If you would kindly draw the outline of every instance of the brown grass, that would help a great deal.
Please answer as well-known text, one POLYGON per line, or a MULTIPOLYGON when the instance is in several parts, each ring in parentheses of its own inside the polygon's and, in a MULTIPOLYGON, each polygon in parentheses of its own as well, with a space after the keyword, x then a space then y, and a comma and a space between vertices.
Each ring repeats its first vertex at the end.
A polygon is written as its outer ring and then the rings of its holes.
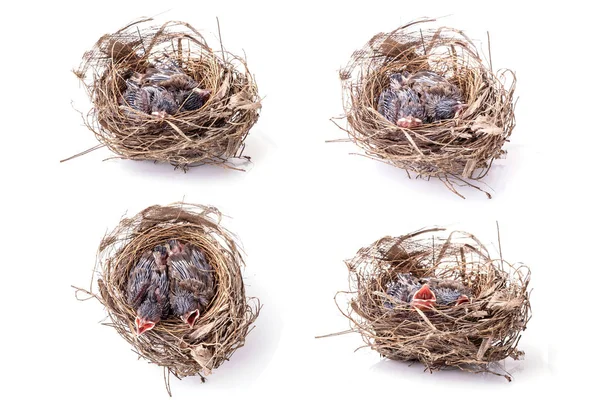
POLYGON ((431 371, 451 367, 473 372, 490 372, 511 379, 508 373, 495 371, 499 361, 509 357, 517 359, 523 354, 517 346, 531 314, 528 287, 530 279, 529 268, 520 264, 511 264, 501 258, 492 258, 486 249, 476 237, 468 233, 455 231, 448 234, 441 228, 425 229, 399 237, 385 237, 360 250, 354 258, 346 262, 350 276, 350 291, 337 293, 336 302, 342 313, 351 321, 351 331, 360 333, 367 346, 389 359, 420 362, 431 371), (401 304, 392 309, 384 307, 387 285, 398 273, 410 273, 417 277, 434 277, 459 280, 474 293, 471 302, 455 306, 438 306, 433 310, 424 312, 401 304), (349 297, 348 308, 341 298, 343 294, 349 297))
POLYGON ((131 218, 124 218, 114 230, 105 236, 99 247, 97 267, 93 279, 97 278, 98 292, 93 289, 93 285, 85 292, 97 299, 106 309, 112 327, 133 346, 135 352, 145 359, 165 368, 165 382, 170 393, 168 381, 169 373, 179 378, 198 374, 202 379, 231 357, 235 350, 243 346, 260 309, 259 300, 252 298, 246 298, 242 274, 244 263, 238 246, 232 234, 220 226, 221 213, 215 208, 183 203, 176 203, 168 206, 151 206, 131 218), (197 321, 193 330, 173 316, 163 320, 153 329, 138 337, 135 333, 135 311, 128 305, 126 291, 129 272, 143 253, 157 245, 165 243, 170 238, 193 244, 202 249, 216 274, 217 289, 216 294, 207 310, 197 321))
POLYGON ((343 89, 344 108, 348 126, 342 129, 348 133, 349 139, 363 149, 367 156, 407 170, 418 178, 438 178, 452 191, 463 198, 455 186, 470 186, 482 190, 474 183, 486 176, 494 160, 506 152, 501 148, 510 136, 515 125, 514 111, 515 103, 513 99, 516 81, 514 73, 509 70, 492 71, 491 59, 488 66, 472 41, 461 31, 446 27, 435 29, 425 27, 435 20, 417 20, 388 33, 378 33, 364 47, 353 54, 349 63, 340 73, 343 89), (411 129, 401 128, 390 122, 377 112, 377 103, 380 94, 389 83, 389 74, 403 70, 411 72, 431 70, 445 77, 460 88, 468 108, 457 118, 424 125, 411 129))
POLYGON ((148 26, 152 19, 144 19, 130 24, 115 33, 102 36, 90 51, 86 52, 79 68, 74 72, 85 88, 94 107, 83 117, 85 125, 93 132, 101 145, 96 148, 105 146, 122 158, 166 162, 183 169, 202 164, 219 164, 231 168, 230 158, 242 158, 245 138, 258 118, 261 105, 257 87, 244 59, 225 51, 222 44, 216 51, 209 47, 203 36, 193 27, 185 22, 171 21, 159 27, 148 26), (206 104, 198 110, 178 113, 162 118, 142 113, 133 118, 120 107, 120 101, 125 90, 128 77, 134 72, 144 73, 149 65, 166 57, 174 61, 205 89, 210 89, 212 94, 206 104))

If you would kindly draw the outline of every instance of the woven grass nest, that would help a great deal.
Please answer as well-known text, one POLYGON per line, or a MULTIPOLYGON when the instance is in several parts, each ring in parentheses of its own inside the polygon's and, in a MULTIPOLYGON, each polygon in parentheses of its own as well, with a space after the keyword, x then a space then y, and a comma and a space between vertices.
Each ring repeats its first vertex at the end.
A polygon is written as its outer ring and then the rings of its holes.
POLYGON ((511 377, 497 362, 508 357, 517 359, 523 354, 517 346, 531 314, 528 287, 530 279, 529 269, 521 264, 511 264, 501 258, 492 258, 482 243, 474 236, 468 233, 455 231, 448 234, 444 228, 431 228, 398 237, 385 237, 360 250, 353 259, 346 262, 350 276, 350 292, 338 292, 335 299, 339 309, 351 322, 351 331, 360 333, 366 345, 390 360, 419 361, 430 371, 453 367, 472 372, 489 372, 506 377, 510 381, 511 377), (409 273, 418 278, 430 277, 458 280, 472 293, 470 301, 459 305, 436 306, 429 310, 422 311, 407 304, 395 304, 392 308, 384 304, 391 299, 386 290, 399 273, 409 273), (339 298, 341 294, 350 296, 348 307, 339 298))
POLYGON ((446 27, 434 29, 427 27, 435 20, 423 19, 405 25, 389 33, 378 33, 360 50, 354 52, 348 65, 340 71, 343 89, 343 106, 348 124, 347 128, 340 127, 348 133, 350 140, 364 150, 367 156, 404 169, 418 178, 438 178, 452 191, 462 197, 456 186, 472 186, 491 196, 474 183, 486 176, 494 160, 505 153, 502 147, 512 133, 515 123, 513 98, 516 81, 514 73, 507 69, 494 72, 490 61, 486 63, 473 42, 460 30, 446 27), (385 119, 378 111, 378 100, 381 93, 389 85, 391 73, 415 73, 420 71, 431 71, 440 75, 459 88, 467 106, 458 117, 425 124, 412 128, 402 128, 385 119))
POLYGON ((230 159, 242 157, 245 138, 258 118, 261 105, 257 87, 244 59, 224 50, 221 42, 217 50, 213 50, 202 35, 193 27, 186 22, 170 21, 159 27, 150 25, 153 19, 144 19, 130 24, 114 33, 102 36, 90 51, 86 52, 76 74, 83 84, 94 106, 83 119, 85 124, 95 135, 100 144, 96 148, 105 146, 122 158, 137 160, 148 160, 170 163, 182 169, 201 164, 217 164, 232 167, 230 159), (198 83, 199 88, 210 90, 210 97, 201 108, 191 111, 179 111, 174 114, 163 117, 127 110, 123 103, 127 80, 135 73, 144 74, 150 66, 165 62, 173 63, 198 83))
POLYGON ((220 225, 221 214, 215 208, 183 203, 176 203, 168 206, 151 206, 131 218, 124 218, 114 230, 105 236, 100 245, 96 275, 99 293, 93 293, 92 289, 86 292, 97 299, 106 308, 110 321, 107 325, 114 327, 120 335, 132 345, 136 353, 145 359, 162 367, 178 378, 195 375, 199 375, 203 379, 232 355, 236 350, 244 345, 246 337, 259 313, 260 304, 256 298, 246 298, 241 272, 244 262, 233 236, 220 225), (171 239, 194 245, 201 249, 215 272, 216 293, 205 312, 200 316, 192 329, 178 318, 172 316, 162 320, 151 330, 137 337, 134 322, 136 313, 127 302, 126 290, 129 272, 145 252, 171 239))

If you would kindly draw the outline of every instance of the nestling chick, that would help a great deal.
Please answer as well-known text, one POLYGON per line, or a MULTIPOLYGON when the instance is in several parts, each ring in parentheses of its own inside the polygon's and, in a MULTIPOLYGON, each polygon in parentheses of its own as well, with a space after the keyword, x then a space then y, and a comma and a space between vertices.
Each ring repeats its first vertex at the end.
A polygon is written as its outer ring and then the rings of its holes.
POLYGON ((177 92, 176 97, 178 105, 179 104, 182 111, 192 111, 200 108, 203 106, 210 96, 210 90, 194 88, 194 89, 187 91, 181 91, 177 92))
POLYGON ((197 247, 188 244, 183 245, 177 241, 173 240, 169 242, 169 255, 167 263, 169 268, 170 278, 170 303, 171 309, 174 315, 180 318, 192 328, 196 321, 210 303, 215 293, 215 283, 213 275, 214 271, 207 261, 204 255, 197 247))
POLYGON ((145 86, 141 87, 133 80, 126 81, 127 89, 123 96, 123 102, 131 108, 146 114, 151 114, 161 116, 172 115, 177 111, 178 106, 172 94, 163 88, 155 86, 145 86))
POLYGON ((420 71, 407 77, 402 83, 406 86, 414 90, 419 96, 424 107, 425 113, 425 120, 430 123, 441 120, 454 118, 465 106, 462 100, 462 96, 458 87, 452 84, 443 77, 431 71, 420 71))
POLYGON ((164 118, 167 114, 172 115, 177 112, 178 106, 174 98, 173 94, 163 89, 157 88, 152 86, 148 86, 141 89, 143 90, 152 92, 151 114, 164 118))
POLYGON ((136 310, 136 317, 135 322, 137 335, 141 335, 145 332, 152 329, 160 320, 168 315, 169 311, 169 304, 168 300, 169 288, 166 266, 167 254, 166 249, 162 246, 157 246, 154 250, 146 252, 130 272, 127 286, 127 299, 130 306, 136 310))
POLYGON ((403 76, 400 74, 393 74, 390 78, 390 87, 385 89, 380 95, 378 105, 378 112, 391 122, 401 127, 408 128, 414 127, 420 125, 425 117, 425 110, 423 104, 421 104, 420 99, 416 92, 412 89, 403 85, 403 76))

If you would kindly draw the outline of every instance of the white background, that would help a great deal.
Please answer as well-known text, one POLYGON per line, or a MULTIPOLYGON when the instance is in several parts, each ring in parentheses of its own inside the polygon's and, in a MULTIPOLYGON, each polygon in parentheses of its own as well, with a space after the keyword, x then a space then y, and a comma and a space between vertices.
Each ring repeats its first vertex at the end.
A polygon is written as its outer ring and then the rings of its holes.
POLYGON ((1 13, 2 61, 2 223, 1 305, 0 396, 5 399, 53 394, 65 398, 167 398, 160 368, 139 359, 113 329, 100 325, 106 313, 97 302, 78 302, 70 285, 88 286, 99 241, 126 211, 131 215, 149 205, 183 200, 215 205, 229 216, 224 225, 238 234, 246 253, 248 294, 259 297, 265 306, 246 345, 202 384, 197 378, 172 379, 174 398, 277 398, 314 396, 333 398, 402 398, 432 396, 499 398, 581 394, 597 375, 597 240, 596 154, 598 147, 598 71, 594 60, 598 39, 597 23, 591 9, 576 1, 555 3, 423 1, 301 2, 285 5, 254 1, 214 1, 189 2, 119 1, 4 5, 1 13), (466 188, 464 201, 437 182, 409 180, 404 171, 349 153, 358 151, 352 144, 325 144, 326 140, 346 137, 328 118, 342 114, 338 72, 353 51, 377 34, 422 16, 445 17, 441 23, 464 29, 471 37, 484 41, 490 31, 494 66, 514 68, 518 78, 517 126, 507 147, 508 157, 496 163, 486 181, 493 189, 493 200, 466 188), (504 258, 531 266, 533 318, 520 343, 526 360, 504 364, 514 378, 512 384, 499 377, 447 371, 424 374, 421 366, 383 360, 368 348, 353 352, 363 343, 357 334, 317 340, 313 336, 345 330, 349 326, 332 302, 335 291, 347 289, 347 272, 342 261, 383 235, 398 235, 429 225, 445 225, 471 231, 493 247, 496 242, 495 220, 500 221, 504 258), (254 160, 247 173, 201 166, 185 174, 167 165, 119 160, 103 161, 111 155, 105 148, 60 165, 59 160, 97 144, 73 107, 86 111, 90 105, 71 70, 102 34, 112 32, 136 18, 161 14, 157 20, 182 19, 201 29, 214 44, 218 16, 227 50, 245 54, 264 98, 262 115, 248 137, 246 154, 254 160))

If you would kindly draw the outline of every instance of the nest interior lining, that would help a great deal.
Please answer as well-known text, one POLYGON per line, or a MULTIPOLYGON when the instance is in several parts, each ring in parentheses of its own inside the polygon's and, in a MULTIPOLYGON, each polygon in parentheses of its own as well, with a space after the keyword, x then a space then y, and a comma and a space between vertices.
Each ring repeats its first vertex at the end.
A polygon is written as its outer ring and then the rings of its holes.
POLYGON ((151 206, 133 217, 123 219, 117 227, 103 239, 99 248, 98 271, 98 295, 92 289, 88 292, 104 305, 113 326, 121 336, 131 344, 139 355, 151 362, 164 367, 178 378, 198 374, 202 379, 231 356, 236 349, 244 345, 246 337, 259 313, 260 304, 256 298, 246 298, 241 272, 244 263, 237 244, 232 234, 220 226, 221 213, 214 208, 191 204, 177 203, 167 206, 151 206), (196 322, 193 330, 174 317, 165 318, 151 330, 138 337, 135 332, 134 322, 136 313, 127 303, 127 282, 130 272, 143 253, 157 245, 164 243, 171 238, 195 245, 203 251, 215 272, 216 293, 209 306, 196 322))
POLYGON ((350 299, 346 310, 336 295, 336 302, 341 312, 349 319, 352 331, 360 333, 366 345, 389 359, 408 361, 419 361, 431 370, 454 367, 473 372, 490 372, 510 378, 508 373, 501 374, 492 370, 490 365, 508 357, 517 359, 523 354, 516 347, 530 317, 530 308, 528 286, 530 278, 529 269, 521 264, 511 264, 502 259, 494 259, 475 236, 462 232, 453 232, 444 237, 439 236, 445 229, 436 228, 423 230, 400 237, 385 237, 365 248, 361 249, 353 259, 346 262, 350 273, 350 299), (386 292, 388 285, 400 273, 412 273, 416 278, 431 277, 459 280, 473 293, 470 303, 457 306, 437 306, 432 311, 423 312, 406 305, 398 305, 391 309, 385 307, 384 302, 390 299, 386 292))
POLYGON ((250 129, 258 119, 261 105, 257 87, 244 59, 224 50, 221 43, 219 50, 213 51, 204 38, 195 28, 185 22, 171 21, 159 27, 146 26, 150 19, 135 22, 112 34, 104 35, 84 56, 81 65, 75 73, 83 84, 93 104, 92 108, 84 118, 84 123, 95 135, 98 141, 123 158, 167 162, 184 169, 197 164, 228 164, 229 158, 242 157, 243 143, 250 129), (211 90, 211 97, 199 110, 178 113, 161 118, 137 112, 134 119, 121 105, 126 81, 133 72, 144 73, 151 64, 166 58, 175 63, 204 88, 211 90))
POLYGON ((434 29, 423 27, 434 20, 421 20, 405 25, 390 33, 380 33, 373 37, 364 47, 353 54, 349 63, 340 73, 343 89, 345 114, 349 126, 343 129, 348 133, 350 140, 363 149, 369 157, 397 166, 424 178, 434 177, 440 179, 454 192, 460 196, 455 184, 468 185, 480 189, 474 182, 486 176, 494 160, 505 153, 502 147, 512 133, 515 123, 513 98, 516 81, 514 73, 509 70, 500 70, 496 74, 479 53, 474 43, 461 31, 445 27, 434 29), (440 121, 410 129, 397 127, 377 112, 378 97, 389 84, 390 73, 405 71, 411 73, 428 70, 438 73, 459 87, 468 106, 458 118, 440 121))

